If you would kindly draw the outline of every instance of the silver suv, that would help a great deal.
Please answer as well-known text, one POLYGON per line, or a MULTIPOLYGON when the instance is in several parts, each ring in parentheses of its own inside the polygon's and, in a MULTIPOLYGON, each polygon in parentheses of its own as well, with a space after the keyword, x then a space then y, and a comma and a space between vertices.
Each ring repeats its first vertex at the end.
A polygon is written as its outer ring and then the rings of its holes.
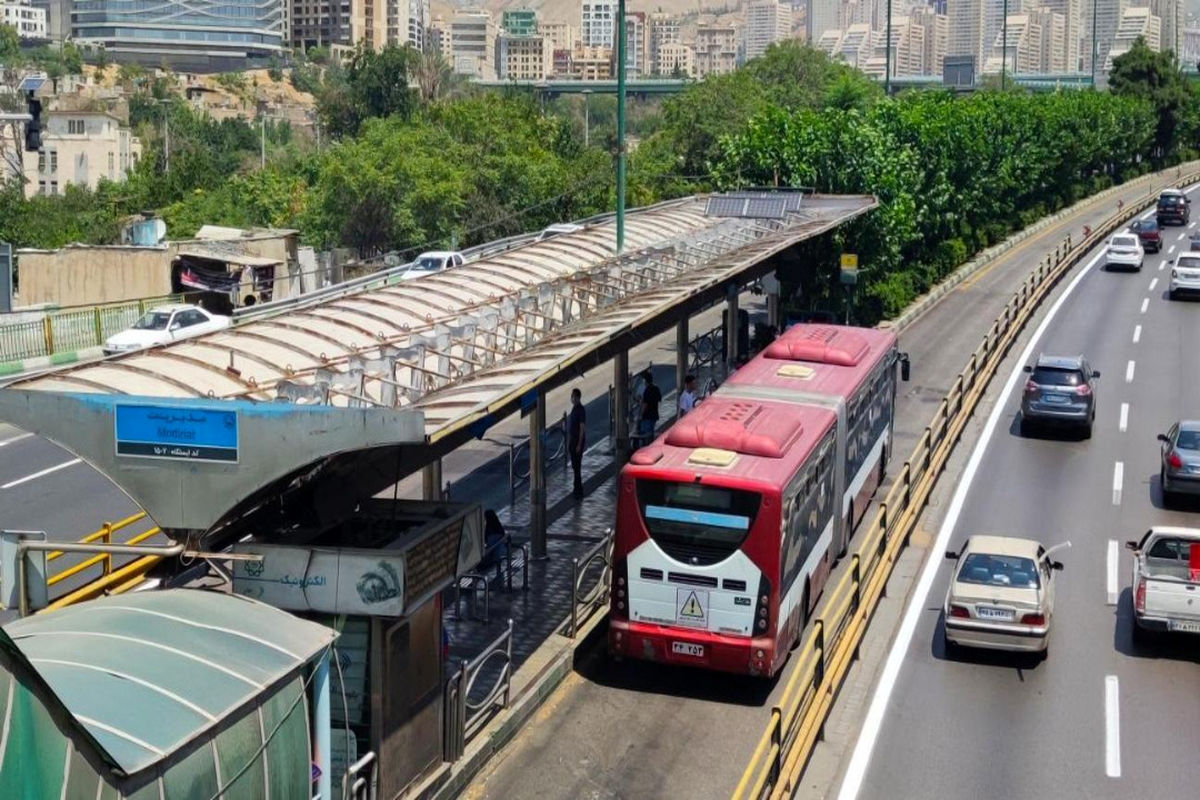
POLYGON ((1035 365, 1025 366, 1025 372, 1029 374, 1022 399, 1021 435, 1028 435, 1035 425, 1069 426, 1081 429, 1085 438, 1090 438, 1095 416, 1095 384, 1101 373, 1092 369, 1084 356, 1054 356, 1040 355, 1035 365))

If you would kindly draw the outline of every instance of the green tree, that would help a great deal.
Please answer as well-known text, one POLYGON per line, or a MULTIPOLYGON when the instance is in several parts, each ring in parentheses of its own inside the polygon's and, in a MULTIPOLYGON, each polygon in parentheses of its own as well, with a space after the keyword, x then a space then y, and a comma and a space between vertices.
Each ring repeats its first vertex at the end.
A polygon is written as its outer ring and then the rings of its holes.
POLYGON ((407 119, 417 107, 417 93, 409 83, 419 55, 413 48, 389 45, 377 52, 360 42, 343 73, 329 73, 318 98, 318 108, 324 128, 336 137, 356 134, 366 119, 396 115, 407 119))
POLYGON ((1182 123, 1187 109, 1196 103, 1195 93, 1183 76, 1174 52, 1156 52, 1150 49, 1142 37, 1138 37, 1130 50, 1114 58, 1108 81, 1113 94, 1146 98, 1152 103, 1157 115, 1157 125, 1153 151, 1154 160, 1161 162, 1172 157, 1178 144, 1176 134, 1182 123))
POLYGON ((23 61, 20 45, 20 39, 17 31, 13 26, 0 24, 0 64, 8 69, 13 69, 21 65, 23 61))

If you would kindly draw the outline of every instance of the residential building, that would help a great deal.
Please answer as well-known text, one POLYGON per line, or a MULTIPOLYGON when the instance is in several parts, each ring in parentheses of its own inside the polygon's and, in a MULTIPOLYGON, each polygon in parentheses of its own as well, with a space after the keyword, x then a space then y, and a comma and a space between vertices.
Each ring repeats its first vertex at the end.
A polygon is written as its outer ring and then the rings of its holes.
POLYGON ((1161 43, 1161 20, 1146 7, 1131 7, 1124 10, 1111 47, 1104 63, 1104 73, 1110 73, 1114 59, 1130 50, 1137 39, 1142 38, 1151 50, 1160 51, 1161 43))
POLYGON ((746 15, 745 46, 745 59, 749 60, 762 55, 772 43, 785 40, 791 37, 792 17, 792 10, 791 6, 777 0, 752 0, 747 8, 746 15))
POLYGON ((864 23, 852 25, 844 33, 833 56, 860 70, 874 54, 877 38, 870 25, 864 23))
MULTIPOLYGON (((1039 7, 1047 8, 1063 17, 1064 31, 1063 35, 1064 45, 1064 55, 1063 60, 1065 72, 1077 72, 1086 68, 1090 71, 1090 60, 1086 66, 1081 63, 1081 43, 1084 33, 1082 26, 1082 0, 1039 0, 1039 7)), ((1090 10, 1091 4, 1089 0, 1086 5, 1090 10)))
POLYGON ((1050 8, 1042 6, 1028 12, 1031 26, 1037 29, 1039 55, 1037 72, 1052 74, 1061 74, 1072 70, 1067 70, 1066 23, 1064 16, 1050 8))
MULTIPOLYGON (((648 56, 648 42, 646 16, 643 12, 636 12, 626 11, 626 62, 627 76, 631 78, 641 77, 650 73, 651 67, 647 60, 648 56)), ((618 48, 615 41, 613 45, 614 52, 618 48)))
POLYGON ((664 45, 681 43, 681 23, 680 18, 660 13, 650 15, 648 24, 649 32, 648 60, 650 64, 657 64, 659 60, 659 49, 664 45))
POLYGON ((616 21, 618 2, 614 0, 583 0, 581 8, 581 30, 580 41, 584 47, 614 47, 615 43, 616 21))
POLYGON ((695 52, 695 77, 702 79, 712 75, 719 75, 731 73, 736 69, 740 33, 737 26, 712 23, 697 26, 695 52))
POLYGON ((31 0, 32 7, 46 11, 46 38, 59 44, 71 36, 71 12, 74 0, 31 0))
POLYGON ((844 31, 840 29, 826 30, 814 46, 814 47, 824 53, 830 58, 834 58, 840 47, 841 41, 844 35, 844 31))
MULTIPOLYGON (((844 21, 841 17, 843 3, 838 0, 805 0, 806 19, 805 24, 806 40, 811 43, 818 42, 822 34, 826 31, 841 28, 844 21)), ((862 5, 857 2, 853 5, 862 5)))
MULTIPOLYGON (((292 46, 307 49, 313 47, 339 45, 352 46, 359 37, 372 35, 366 30, 370 27, 360 12, 356 27, 351 0, 283 0, 291 9, 291 21, 290 34, 292 46)), ((383 0, 374 0, 372 10, 377 18, 377 26, 381 28, 384 11, 383 0)), ((85 1, 76 6, 86 5, 85 1)))
MULTIPOLYGON (((905 77, 926 74, 925 55, 924 27, 907 16, 892 18, 890 45, 890 63, 892 77, 905 77)), ((885 28, 876 38, 875 51, 863 69, 868 73, 883 77, 888 63, 888 52, 887 33, 885 28)))
POLYGON ((909 15, 913 23, 922 27, 925 51, 922 59, 926 75, 941 75, 943 71, 943 64, 946 53, 949 34, 948 19, 944 14, 937 13, 933 7, 928 5, 911 7, 909 15))
POLYGON ((536 11, 526 8, 503 10, 501 21, 501 31, 514 36, 535 36, 539 31, 536 11))
POLYGON ((1105 72, 1104 67, 1108 60, 1109 53, 1112 48, 1118 27, 1125 11, 1129 4, 1127 0, 1095 0, 1081 4, 1083 23, 1082 28, 1083 40, 1081 58, 1084 71, 1090 71, 1094 55, 1098 72, 1105 72), (1092 18, 1093 8, 1095 12, 1096 39, 1094 45, 1091 38, 1093 22, 1092 18))
MULTIPOLYGON (((422 52, 427 46, 428 31, 431 25, 430 14, 430 0, 408 0, 407 40, 396 38, 389 38, 389 43, 396 44, 408 44, 422 52)), ((388 0, 392 2, 404 2, 404 0, 388 0)))
POLYGON ((500 33, 496 39, 496 61, 497 76, 500 80, 521 81, 538 81, 546 79, 553 71, 554 48, 549 38, 539 34, 523 35, 500 33))
POLYGON ((450 21, 451 62, 455 72, 485 80, 495 79, 495 68, 494 57, 495 51, 496 27, 489 12, 479 9, 468 9, 456 12, 450 21))
POLYGON ((62 194, 70 183, 96 190, 101 179, 120 182, 125 179, 127 172, 135 166, 141 155, 141 143, 118 118, 106 112, 86 111, 51 111, 44 114, 43 149, 37 153, 24 153, 25 193, 28 198, 36 194, 62 194))
POLYGON ((539 26, 539 32, 550 39, 555 49, 572 50, 577 42, 576 32, 574 27, 567 23, 540 21, 539 26))
POLYGON ((47 26, 48 12, 46 8, 38 7, 31 4, 29 0, 8 0, 0 4, 0 23, 11 27, 15 29, 20 39, 31 39, 44 40, 48 37, 47 26))
POLYGON ((999 73, 1006 70, 1007 75, 1036 73, 1042 71, 1040 63, 1041 31, 1028 14, 1016 14, 1007 16, 1007 26, 1001 25, 989 57, 985 63, 983 71, 989 73, 999 73))
POLYGON ((427 44, 428 48, 442 54, 449 62, 452 58, 452 49, 449 23, 439 16, 433 19, 429 27, 427 44))
MULTIPOLYGON (((77 0, 72 11, 72 37, 104 46, 109 57, 116 62, 135 62, 156 68, 165 61, 172 69, 190 72, 233 71, 265 66, 268 59, 281 54, 286 31, 285 2, 266 3, 255 0, 157 0, 153 2, 122 0, 77 0)), ((346 26, 350 24, 346 0, 346 26)))
POLYGON ((695 54, 692 46, 681 44, 665 44, 660 47, 658 53, 658 60, 655 66, 655 74, 670 77, 682 77, 686 78, 695 77, 695 54))
POLYGON ((1149 0, 1148 6, 1152 14, 1159 17, 1161 25, 1160 38, 1162 51, 1172 51, 1178 55, 1182 53, 1184 29, 1184 0, 1149 0))
POLYGON ((553 52, 553 60, 552 75, 558 77, 569 78, 574 74, 573 65, 574 48, 568 49, 556 47, 553 52))
POLYGON ((589 81, 608 80, 612 79, 613 53, 612 49, 608 47, 591 47, 580 45, 571 52, 570 57, 568 77, 579 80, 589 81))
MULTIPOLYGON (((974 58, 977 72, 981 69, 984 63, 985 44, 984 39, 984 0, 947 0, 947 11, 949 36, 946 54, 956 56, 970 56, 974 58)), ((991 41, 986 48, 990 51, 991 41)))

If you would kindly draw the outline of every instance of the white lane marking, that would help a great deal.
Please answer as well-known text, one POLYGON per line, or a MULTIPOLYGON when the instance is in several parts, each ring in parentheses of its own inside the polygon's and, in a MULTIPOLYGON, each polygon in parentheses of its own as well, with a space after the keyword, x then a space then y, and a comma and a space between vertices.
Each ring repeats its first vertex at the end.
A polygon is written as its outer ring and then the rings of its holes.
POLYGON ((33 433, 24 433, 2 441, 0 441, 0 447, 6 446, 15 442, 20 441, 33 436, 33 433))
POLYGON ((69 461, 61 463, 57 465, 2 485, 0 485, 0 490, 9 489, 45 476, 71 466, 81 463, 81 459, 76 458, 69 461))
POLYGON ((1158 269, 1159 271, 1163 271, 1168 262, 1165 260, 1159 263, 1158 269))
POLYGON ((1134 331, 1132 340, 1135 344, 1139 342, 1141 337, 1142 329, 1142 325, 1136 325, 1134 331))
POLYGON ((1168 256, 1174 252, 1176 246, 1175 245, 1171 245, 1168 249, 1167 254, 1168 252, 1168 256))
POLYGON ((1127 430, 1128 421, 1129 403, 1121 403, 1119 426, 1119 431, 1123 433, 1127 430))
POLYGON ((1187 236, 1186 232, 1182 233, 1181 232, 1177 238, 1181 241, 1184 240, 1187 236))
POLYGON ((1123 462, 1117 461, 1114 466, 1112 492, 1113 505, 1120 505, 1123 485, 1123 462))
POLYGON ((1131 383, 1133 379, 1135 372, 1135 360, 1130 360, 1127 365, 1125 376, 1125 383, 1131 383))
POLYGON ((1015 363, 983 430, 958 483, 945 517, 924 566, 884 665, 838 795, 839 800, 855 800, 860 792, 885 713, 915 632, 918 621, 925 612, 927 599, 938 569, 944 560, 941 556, 958 522, 968 492, 978 471, 986 449, 997 429, 1000 419, 1008 414, 1004 399, 1011 395, 1044 334, 1069 297, 1102 257, 1101 252, 1081 269, 1050 308, 1015 363))
POLYGON ((1150 283, 1148 291, 1153 292, 1158 282, 1158 278, 1153 278, 1150 283))
POLYGON ((1149 298, 1144 298, 1140 309, 1140 313, 1146 313, 1149 303, 1149 298))
POLYGON ((1118 677, 1114 675, 1108 675, 1105 679, 1105 716, 1106 724, 1105 747, 1105 754, 1106 776, 1117 779, 1121 775, 1120 754, 1119 686, 1118 677))
POLYGON ((1106 585, 1108 605, 1116 605, 1118 596, 1119 549, 1117 540, 1108 540, 1107 557, 1107 578, 1106 585))
POLYGON ((1196 221, 1195 223, 1194 221, 1189 223, 1188 228, 1191 229, 1195 227, 1196 225, 1196 221))

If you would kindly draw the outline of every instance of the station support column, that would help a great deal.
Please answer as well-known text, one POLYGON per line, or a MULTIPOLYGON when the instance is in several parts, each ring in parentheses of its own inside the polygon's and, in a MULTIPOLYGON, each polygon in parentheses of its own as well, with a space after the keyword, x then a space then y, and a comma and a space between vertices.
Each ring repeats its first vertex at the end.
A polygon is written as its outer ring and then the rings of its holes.
POLYGON ((676 396, 682 393, 688 369, 689 353, 689 318, 685 316, 677 323, 676 330, 676 396))
POLYGON ((422 475, 423 499, 429 501, 440 501, 444 499, 442 487, 442 462, 440 457, 422 468, 422 475))
POLYGON ((613 358, 614 407, 611 411, 614 415, 615 465, 618 471, 628 460, 630 450, 629 433, 629 395, 628 350, 621 350, 613 358))
POLYGON ((330 683, 331 649, 324 652, 315 666, 315 673, 313 679, 313 720, 316 750, 316 759, 320 772, 317 782, 317 793, 323 800, 332 796, 331 722, 330 683))
POLYGON ((539 390, 536 400, 536 404, 529 416, 530 424, 529 440, 530 462, 529 482, 531 555, 535 559, 547 559, 546 491, 544 461, 543 435, 545 428, 545 393, 539 390))
POLYGON ((726 318, 724 335, 726 347, 727 372, 731 373, 736 365, 738 349, 739 315, 739 287, 735 284, 729 286, 727 290, 726 313, 726 318))

